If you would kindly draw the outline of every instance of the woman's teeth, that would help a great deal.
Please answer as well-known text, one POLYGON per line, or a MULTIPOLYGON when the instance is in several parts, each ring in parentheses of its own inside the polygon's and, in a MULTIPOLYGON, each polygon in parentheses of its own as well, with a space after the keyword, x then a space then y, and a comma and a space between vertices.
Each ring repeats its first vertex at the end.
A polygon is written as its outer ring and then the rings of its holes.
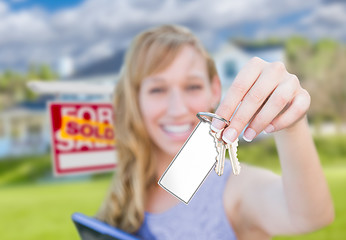
POLYGON ((163 128, 166 132, 173 133, 184 133, 190 130, 191 128, 191 124, 185 124, 183 125, 164 125, 163 128))

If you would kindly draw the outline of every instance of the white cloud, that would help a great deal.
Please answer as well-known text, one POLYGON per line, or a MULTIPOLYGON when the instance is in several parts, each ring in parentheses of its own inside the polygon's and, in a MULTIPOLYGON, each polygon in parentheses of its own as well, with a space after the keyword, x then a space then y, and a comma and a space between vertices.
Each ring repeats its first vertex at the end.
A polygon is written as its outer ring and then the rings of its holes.
POLYGON ((282 36, 284 37, 296 34, 302 35, 313 39, 328 38, 332 38, 343 41, 346 41, 346 2, 335 2, 330 4, 317 4, 310 8, 308 12, 303 17, 293 24, 289 24, 284 26, 277 26, 273 29, 263 28, 257 31, 257 37, 261 38, 265 37, 269 35, 282 36))
POLYGON ((302 24, 309 25, 317 24, 318 23, 328 25, 332 27, 338 26, 338 25, 346 23, 346 3, 337 2, 329 5, 323 5, 315 9, 315 10, 312 14, 305 18, 302 22, 302 24))
POLYGON ((6 13, 8 9, 8 7, 4 2, 0 1, 0 16, 6 13))
POLYGON ((322 21, 325 25, 328 21, 336 25, 331 33, 343 38, 344 33, 338 33, 337 29, 344 29, 346 12, 345 8, 321 5, 320 0, 294 0, 288 1, 264 0, 232 1, 228 0, 212 1, 207 0, 193 1, 155 0, 149 1, 144 5, 142 1, 88 0, 77 6, 56 12, 52 14, 38 8, 31 8, 14 12, 10 11, 8 5, 0 0, 0 66, 7 67, 22 65, 29 61, 53 63, 63 56, 69 55, 74 57, 77 65, 79 65, 102 58, 111 54, 117 49, 127 46, 135 34, 148 27, 165 23, 174 23, 188 25, 207 45, 212 46, 219 38, 218 33, 223 30, 236 33, 247 24, 255 24, 256 28, 251 30, 253 36, 284 35, 290 32, 294 32, 298 28, 302 29, 309 28, 312 35, 324 34, 329 29, 321 30, 320 25, 322 21), (307 9, 307 16, 300 22, 283 26, 274 23, 281 17, 290 15, 307 9))

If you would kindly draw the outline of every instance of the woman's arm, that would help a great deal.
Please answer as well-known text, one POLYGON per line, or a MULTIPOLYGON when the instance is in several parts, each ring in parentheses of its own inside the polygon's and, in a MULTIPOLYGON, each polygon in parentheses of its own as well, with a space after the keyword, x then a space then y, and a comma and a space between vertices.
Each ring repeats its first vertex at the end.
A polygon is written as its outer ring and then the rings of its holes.
POLYGON ((314 143, 310 133, 306 118, 306 116, 291 127, 280 131, 274 134, 282 169, 282 184, 289 213, 290 213, 291 222, 295 225, 297 230, 304 232, 314 230, 326 225, 332 222, 334 218, 334 211, 332 202, 327 183, 322 170, 314 143))
MULTIPOLYGON (((235 188, 238 195, 233 200, 228 210, 237 205, 237 223, 245 229, 255 229, 263 231, 269 235, 302 233, 314 230, 331 222, 333 218, 333 207, 326 181, 323 174, 312 138, 310 134, 306 119, 306 113, 310 104, 310 97, 306 90, 301 87, 297 77, 287 72, 285 66, 281 63, 269 63, 254 57, 239 73, 215 113, 230 120, 230 125, 223 131, 223 140, 232 143, 245 127, 244 138, 249 142, 263 130, 267 132, 274 132, 282 169, 282 178, 266 170, 246 166, 239 176, 233 178, 237 184, 235 188)), ((214 129, 221 129, 225 125, 214 119, 212 125, 214 129)), ((227 189, 226 196, 231 193, 227 189)), ((232 215, 232 210, 227 212, 232 215)))

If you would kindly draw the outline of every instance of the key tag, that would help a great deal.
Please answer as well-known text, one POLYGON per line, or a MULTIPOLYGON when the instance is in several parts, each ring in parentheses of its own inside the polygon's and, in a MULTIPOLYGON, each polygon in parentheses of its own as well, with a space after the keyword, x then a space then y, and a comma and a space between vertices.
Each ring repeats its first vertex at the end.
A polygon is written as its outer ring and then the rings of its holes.
POLYGON ((205 116, 216 118, 224 122, 228 125, 229 122, 225 119, 215 114, 206 112, 200 112, 196 114, 200 121, 184 144, 163 174, 158 182, 160 186, 186 204, 190 201, 209 174, 216 162, 217 151, 215 145, 214 139, 210 132, 210 127, 211 121, 207 118, 205 116))

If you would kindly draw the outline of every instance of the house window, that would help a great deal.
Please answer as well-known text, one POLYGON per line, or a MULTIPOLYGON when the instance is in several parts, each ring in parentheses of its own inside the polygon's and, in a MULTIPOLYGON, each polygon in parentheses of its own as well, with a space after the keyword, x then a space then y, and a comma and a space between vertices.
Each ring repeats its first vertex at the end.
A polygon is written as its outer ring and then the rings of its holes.
POLYGON ((224 67, 224 74, 227 79, 234 79, 237 73, 236 62, 233 60, 227 60, 226 62, 225 60, 224 67))
POLYGON ((27 132, 29 136, 38 135, 40 135, 42 131, 41 126, 37 124, 30 124, 27 128, 27 132))

